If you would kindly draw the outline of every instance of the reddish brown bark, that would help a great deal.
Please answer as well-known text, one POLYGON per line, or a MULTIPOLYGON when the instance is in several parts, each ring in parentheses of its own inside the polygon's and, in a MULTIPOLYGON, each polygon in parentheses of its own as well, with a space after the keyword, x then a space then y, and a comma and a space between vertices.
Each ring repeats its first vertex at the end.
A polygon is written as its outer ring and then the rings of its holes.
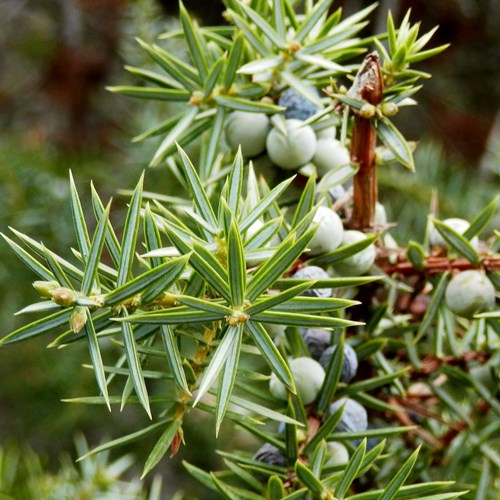
MULTIPOLYGON (((361 230, 369 230, 374 228, 375 207, 378 194, 375 159, 376 133, 370 119, 356 114, 351 140, 351 161, 360 167, 353 181, 353 211, 349 226, 361 230)), ((353 97, 364 100, 371 105, 377 105, 383 100, 383 81, 378 54, 374 52, 366 56, 362 66, 349 93, 353 97)))

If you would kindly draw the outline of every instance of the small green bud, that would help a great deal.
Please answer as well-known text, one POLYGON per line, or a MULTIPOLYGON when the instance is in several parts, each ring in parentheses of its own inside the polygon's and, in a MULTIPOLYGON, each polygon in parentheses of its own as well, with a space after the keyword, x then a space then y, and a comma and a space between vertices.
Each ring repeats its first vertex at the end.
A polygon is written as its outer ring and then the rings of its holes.
POLYGON ((70 327, 74 334, 78 333, 82 330, 86 323, 87 319, 86 308, 80 306, 76 306, 71 316, 69 321, 70 327))
POLYGON ((365 103, 358 112, 361 117, 368 119, 373 117, 376 113, 376 108, 373 104, 365 103))
POLYGON ((384 102, 380 107, 381 113, 385 116, 391 117, 397 114, 399 110, 397 104, 390 102, 384 102))
POLYGON ((77 297, 75 292, 65 287, 59 287, 52 292, 52 300, 57 304, 64 307, 68 307, 74 305, 77 297))
POLYGON ((33 287, 44 297, 52 297, 52 293, 60 286, 58 282, 54 281, 36 281, 33 283, 33 287))

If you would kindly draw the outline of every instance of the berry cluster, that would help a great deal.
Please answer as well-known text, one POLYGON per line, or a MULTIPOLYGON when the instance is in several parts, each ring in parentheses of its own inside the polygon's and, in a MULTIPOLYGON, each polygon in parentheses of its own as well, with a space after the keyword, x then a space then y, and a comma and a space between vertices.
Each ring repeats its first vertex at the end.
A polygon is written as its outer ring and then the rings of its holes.
POLYGON ((226 123, 226 141, 231 149, 236 150, 241 146, 242 154, 249 159, 266 153, 273 165, 285 170, 296 170, 308 164, 314 165, 317 175, 321 177, 331 170, 350 164, 350 157, 348 149, 335 137, 335 127, 331 126, 315 129, 304 122, 320 110, 289 87, 282 93, 278 101, 279 105, 285 108, 284 112, 271 120, 266 114, 241 111, 235 111, 229 117, 226 123))

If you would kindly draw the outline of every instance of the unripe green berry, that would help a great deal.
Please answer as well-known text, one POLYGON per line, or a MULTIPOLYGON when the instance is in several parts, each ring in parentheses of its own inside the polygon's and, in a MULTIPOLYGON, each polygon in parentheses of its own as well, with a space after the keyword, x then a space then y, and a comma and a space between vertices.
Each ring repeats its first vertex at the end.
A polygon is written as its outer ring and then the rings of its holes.
POLYGON ((286 119, 287 136, 276 128, 272 129, 267 136, 266 143, 267 152, 273 163, 286 170, 292 170, 302 166, 309 162, 315 154, 317 140, 313 129, 300 120, 296 119, 286 119))
POLYGON ((460 273, 453 277, 446 289, 445 298, 447 306, 453 313, 466 318, 471 318, 476 314, 492 309, 495 303, 495 290, 492 284, 482 271, 474 270, 468 270, 460 273))
POLYGON ((323 206, 319 206, 313 219, 313 223, 319 224, 318 225, 316 232, 308 246, 310 250, 310 255, 316 255, 335 250, 341 243, 344 231, 342 222, 339 216, 330 208, 323 206))
POLYGON ((350 155, 348 150, 340 141, 333 139, 320 139, 317 141, 315 154, 312 160, 316 167, 317 173, 320 178, 330 171, 341 167, 342 166, 350 164, 350 155))
MULTIPOLYGON (((353 255, 346 258, 334 265, 335 270, 341 275, 350 276, 358 276, 364 274, 371 268, 375 261, 376 256, 376 252, 374 244, 370 244, 369 246, 353 255)), ((343 235, 341 246, 347 246, 362 241, 367 238, 364 233, 354 230, 346 230, 343 235)))
POLYGON ((269 118, 266 114, 240 111, 234 111, 229 116, 226 122, 225 130, 227 143, 232 150, 236 151, 241 144, 242 154, 247 157, 252 157, 264 152, 266 145, 266 140, 270 126, 269 118))
MULTIPOLYGON (((313 402, 318 395, 325 377, 325 373, 319 362, 307 357, 300 357, 295 359, 290 360, 289 364, 298 394, 301 398, 303 403, 307 405, 313 402)), ((286 387, 277 377, 273 371, 270 381, 270 391, 272 395, 279 399, 286 400, 288 396, 288 391, 286 387)))

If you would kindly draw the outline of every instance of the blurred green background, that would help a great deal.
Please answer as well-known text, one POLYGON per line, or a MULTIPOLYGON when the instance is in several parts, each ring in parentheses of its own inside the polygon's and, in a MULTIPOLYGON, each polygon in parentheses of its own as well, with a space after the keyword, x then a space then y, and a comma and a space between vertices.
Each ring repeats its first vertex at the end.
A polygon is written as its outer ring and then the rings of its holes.
MULTIPOLYGON (((106 92, 105 86, 133 82, 122 66, 148 64, 133 37, 153 41, 158 34, 176 27, 176 1, 140 0, 3 0, 0 5, 3 28, 0 33, 0 106, 0 167, 1 231, 8 234, 10 225, 44 242, 47 247, 68 257, 74 241, 68 202, 68 170, 72 170, 84 202, 88 202, 88 187, 91 179, 104 200, 114 196, 113 217, 119 227, 125 202, 116 191, 133 187, 152 156, 156 142, 132 143, 130 139, 169 113, 165 106, 126 99, 106 92)), ((449 50, 417 67, 434 75, 418 95, 419 108, 405 108, 397 119, 408 138, 420 141, 416 155, 417 173, 413 175, 396 166, 380 170, 381 201, 385 204, 391 220, 399 222, 393 234, 402 241, 422 238, 433 190, 439 190, 439 217, 457 216, 470 218, 500 190, 500 7, 495 0, 469 0, 438 2, 427 0, 383 0, 366 35, 384 31, 387 8, 398 21, 410 6, 413 20, 421 19, 423 31, 440 24, 434 44, 451 43, 449 50)), ((65 404, 60 399, 93 394, 95 390, 92 373, 80 367, 89 361, 85 346, 72 346, 64 353, 46 347, 46 339, 4 348, 0 351, 0 445, 8 440, 27 443, 46 458, 48 467, 56 468, 62 452, 74 454, 73 436, 81 429, 92 447, 105 437, 134 431, 147 418, 138 411, 108 412, 102 408, 65 404)), ((12 314, 38 297, 30 285, 34 278, 2 242, 0 249, 1 336, 22 324, 22 319, 12 314)), ((174 461, 161 467, 170 485, 166 490, 171 492, 184 482, 179 460, 185 458, 202 467, 215 467, 216 456, 208 451, 216 447, 213 434, 200 433, 200 426, 191 426, 186 440, 197 445, 185 448, 174 461)), ((210 24, 221 22, 221 2, 192 0, 184 2, 201 23, 210 24)), ((167 193, 173 182, 163 168, 147 171, 146 189, 167 193)), ((346 15, 366 5, 365 0, 334 1, 334 7, 344 4, 346 15)), ((139 464, 150 448, 134 449, 139 464)), ((230 439, 230 431, 222 439, 230 439)))

